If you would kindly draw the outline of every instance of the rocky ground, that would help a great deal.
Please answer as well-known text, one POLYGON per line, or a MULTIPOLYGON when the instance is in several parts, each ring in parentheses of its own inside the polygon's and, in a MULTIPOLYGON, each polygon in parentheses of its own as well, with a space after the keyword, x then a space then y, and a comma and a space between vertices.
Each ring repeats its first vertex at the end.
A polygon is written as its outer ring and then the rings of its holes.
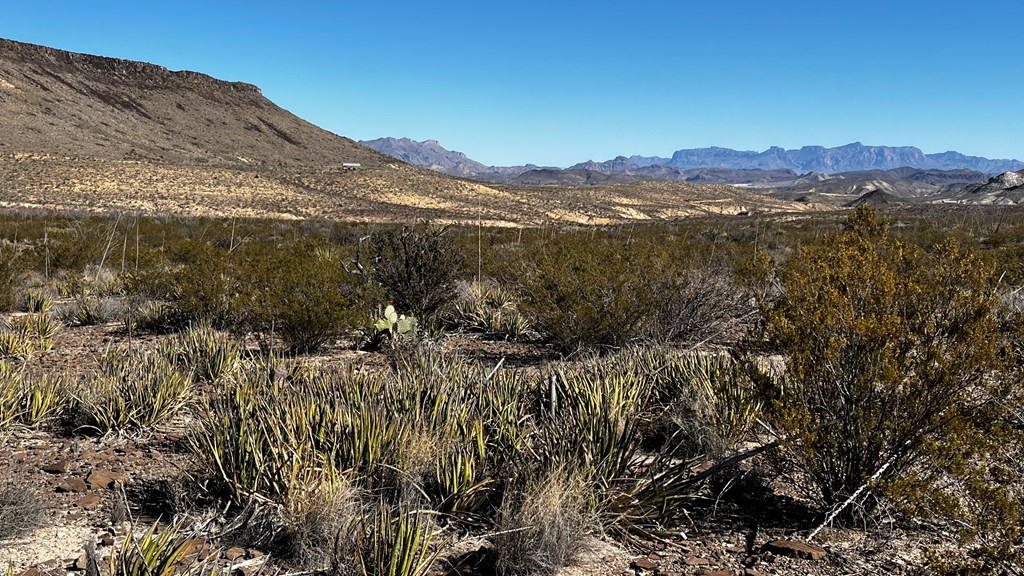
MULTIPOLYGON (((0 483, 40 494, 46 515, 40 527, 24 537, 0 543, 0 566, 10 564, 15 575, 29 576, 84 573, 88 564, 83 550, 92 542, 101 565, 132 531, 138 534, 158 520, 167 520, 183 507, 180 496, 198 485, 186 438, 190 417, 186 414, 164 429, 147 434, 94 436, 87 430, 69 430, 59 433, 18 430, 0 446, 0 483)), ((782 478, 762 479, 749 474, 718 485, 692 503, 689 526, 657 543, 618 544, 609 537, 593 536, 575 565, 558 572, 563 575, 743 575, 910 574, 919 570, 925 550, 952 545, 953 539, 937 527, 907 526, 894 522, 851 529, 824 529, 811 544, 804 539, 821 521, 821 515, 804 505, 782 478)), ((52 350, 33 357, 27 369, 71 377, 91 369, 98 354, 109 346, 126 343, 119 325, 64 329, 52 350)), ((289 572, 288 566, 260 550, 235 546, 231 539, 195 539, 192 553, 241 576, 289 572)), ((530 367, 555 358, 549 350, 539 346, 482 340, 462 334, 449 339, 444 346, 486 363, 505 358, 509 366, 530 367)), ((434 565, 435 574, 492 574, 493 555, 484 536, 441 535, 446 550, 434 565)), ((381 366, 387 362, 381 355, 360 352, 341 346, 311 359, 319 364, 381 366)), ((203 511, 208 527, 222 521, 216 508, 203 511)), ((158 336, 134 340, 136 346, 156 346, 158 336)))

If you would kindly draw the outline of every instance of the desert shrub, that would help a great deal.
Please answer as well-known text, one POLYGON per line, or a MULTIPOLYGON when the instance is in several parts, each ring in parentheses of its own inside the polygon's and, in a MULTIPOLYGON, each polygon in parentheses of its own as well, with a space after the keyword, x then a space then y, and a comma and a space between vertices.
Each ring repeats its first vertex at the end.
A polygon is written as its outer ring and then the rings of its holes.
POLYGON ((1000 390, 1001 379, 986 378, 998 364, 991 270, 974 255, 949 242, 927 251, 891 238, 884 223, 864 207, 852 213, 848 229, 805 248, 781 270, 782 297, 765 305, 766 336, 775 348, 787 356, 786 379, 770 387, 772 420, 782 435, 793 438, 790 451, 793 463, 806 477, 821 503, 831 506, 841 503, 863 486, 890 488, 890 495, 906 497, 913 477, 919 489, 934 486, 916 473, 942 462, 969 458, 979 446, 978 440, 1005 390, 1000 390))
POLYGON ((433 323, 436 314, 453 302, 455 294, 455 284, 461 273, 464 257, 448 235, 448 227, 428 226, 423 228, 405 228, 376 233, 371 239, 371 248, 374 255, 373 278, 383 287, 386 297, 399 310, 412 315, 429 325, 433 323))
POLYGON ((17 296, 17 292, 20 282, 22 270, 18 254, 14 248, 6 246, 0 246, 0 311, 10 311, 15 308, 17 296))
POLYGON ((11 540, 19 537, 43 525, 46 518, 46 506, 43 500, 34 490, 27 489, 24 485, 9 483, 0 486, 0 542, 11 540))
POLYGON ((551 574, 572 563, 583 550, 586 536, 597 531, 599 525, 592 512, 586 484, 559 469, 519 490, 509 490, 497 517, 495 535, 491 538, 497 552, 496 573, 505 576, 537 576, 551 574))
POLYGON ((695 342, 722 334, 732 320, 749 312, 752 308, 742 290, 734 285, 726 272, 690 268, 686 254, 672 252, 671 246, 609 234, 585 238, 569 233, 560 233, 529 251, 521 251, 501 275, 503 283, 518 286, 522 310, 537 323, 538 330, 565 352, 571 353, 580 349, 615 350, 639 342, 695 342))
MULTIPOLYGON (((276 543, 277 555, 285 558, 293 565, 308 570, 326 570, 339 561, 334 555, 343 551, 335 548, 341 534, 342 542, 346 533, 352 530, 360 515, 359 502, 355 489, 347 482, 318 484, 313 490, 300 494, 293 494, 282 506, 284 528, 276 543)), ((351 558, 351 550, 344 550, 345 554, 351 558)))
POLYGON ((70 302, 58 305, 55 310, 55 315, 67 326, 89 326, 100 325, 118 321, 123 317, 124 313, 122 302, 120 299, 112 297, 100 297, 89 294, 79 294, 70 302))
POLYGON ((234 256, 226 250, 200 240, 185 240, 175 244, 171 252, 166 259, 131 275, 127 281, 129 294, 137 298, 145 298, 162 302, 166 307, 161 320, 176 329, 183 329, 197 322, 205 321, 217 329, 230 328, 231 304, 237 293, 237 275, 234 256))
POLYGON ((245 254, 250 265, 244 269, 239 296, 234 300, 236 329, 259 333, 267 342, 273 336, 279 337, 290 351, 301 353, 314 352, 343 335, 345 331, 358 325, 367 314, 363 278, 345 271, 341 261, 344 256, 339 247, 309 242, 291 246, 287 249, 268 249, 257 245, 245 254))

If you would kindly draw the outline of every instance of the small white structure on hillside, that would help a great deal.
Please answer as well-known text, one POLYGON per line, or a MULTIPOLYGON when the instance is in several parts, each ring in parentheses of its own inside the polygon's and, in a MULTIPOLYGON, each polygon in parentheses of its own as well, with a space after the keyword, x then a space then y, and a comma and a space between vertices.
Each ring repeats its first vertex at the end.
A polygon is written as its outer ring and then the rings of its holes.
POLYGON ((343 163, 341 166, 343 170, 356 170, 362 167, 360 163, 343 163))

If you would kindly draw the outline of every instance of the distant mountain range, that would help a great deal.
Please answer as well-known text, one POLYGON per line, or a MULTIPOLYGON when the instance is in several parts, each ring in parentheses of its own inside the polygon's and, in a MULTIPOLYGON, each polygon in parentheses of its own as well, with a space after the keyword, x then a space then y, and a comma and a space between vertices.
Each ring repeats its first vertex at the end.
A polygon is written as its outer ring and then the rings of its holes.
MULTIPOLYGON (((382 138, 360 143, 407 162, 452 175, 494 181, 520 181, 524 183, 553 180, 565 183, 573 182, 588 183, 596 179, 603 181, 668 180, 691 179, 687 171, 699 169, 725 169, 731 171, 791 171, 795 174, 817 173, 825 174, 906 168, 925 170, 968 170, 991 175, 1024 169, 1024 163, 1018 160, 992 159, 966 155, 953 151, 928 155, 915 147, 866 146, 858 142, 834 148, 810 146, 792 150, 774 147, 762 152, 742 151, 718 147, 678 150, 670 157, 621 156, 604 162, 586 161, 563 170, 558 168, 539 168, 533 165, 501 167, 486 166, 469 158, 464 154, 447 150, 434 140, 420 142, 404 138, 382 138), (556 177, 557 172, 569 172, 563 177, 556 177), (636 177, 622 179, 621 175, 636 177)), ((729 182, 735 178, 720 180, 713 177, 702 181, 729 182)))

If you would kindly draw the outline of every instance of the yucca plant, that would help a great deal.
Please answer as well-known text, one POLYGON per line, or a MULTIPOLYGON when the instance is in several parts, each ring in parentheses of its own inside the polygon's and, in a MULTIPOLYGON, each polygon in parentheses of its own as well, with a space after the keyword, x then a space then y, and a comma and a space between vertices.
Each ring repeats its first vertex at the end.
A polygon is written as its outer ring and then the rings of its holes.
POLYGON ((29 313, 46 313, 50 311, 53 301, 49 294, 44 289, 31 289, 26 295, 26 306, 29 313))
POLYGON ((56 418, 70 406, 72 400, 67 386, 62 379, 44 376, 38 378, 26 379, 18 391, 18 400, 19 408, 18 421, 25 426, 34 427, 56 418))
POLYGON ((475 449, 455 449, 442 454, 438 459, 435 466, 435 478, 439 500, 436 510, 456 521, 465 521, 472 522, 479 521, 492 491, 494 480, 486 477, 483 469, 484 465, 475 449))
POLYGON ((203 408, 202 424, 189 436, 193 451, 203 459, 210 471, 218 476, 235 502, 241 504, 253 498, 278 501, 286 497, 296 485, 309 485, 315 475, 330 471, 332 463, 319 450, 310 424, 314 414, 312 397, 307 401, 277 378, 272 363, 268 365, 250 365, 242 369, 233 388, 225 393, 208 399, 203 408))
POLYGON ((182 373, 161 355, 147 352, 135 352, 112 348, 103 355, 100 365, 101 372, 83 385, 75 396, 90 418, 93 426, 102 432, 126 429, 141 429, 165 423, 179 412, 190 400, 192 393, 191 376, 182 373))
POLYGON ((433 536, 432 527, 426 515, 419 511, 396 511, 382 502, 375 512, 366 513, 360 523, 356 542, 359 563, 363 576, 422 576, 427 573, 437 554, 429 549, 433 536))
POLYGON ((31 336, 19 332, 15 332, 7 330, 0 330, 0 357, 22 360, 30 359, 35 350, 34 342, 31 336))
POLYGON ((19 399, 19 394, 22 383, 22 373, 8 362, 0 360, 0 434, 4 433, 19 416, 21 409, 19 399))
POLYGON ((16 317, 8 321, 8 327, 10 331, 17 334, 22 338, 28 341, 36 350, 45 351, 52 349, 56 336, 63 327, 57 319, 48 313, 34 313, 16 317))
POLYGON ((214 382, 221 378, 232 374, 239 367, 241 360, 241 352, 237 343, 228 336, 216 331, 206 322, 199 322, 166 344, 163 350, 164 355, 184 371, 192 373, 195 379, 200 382, 214 382))
POLYGON ((155 523, 140 537, 135 537, 130 533, 122 545, 110 555, 108 568, 110 576, 174 576, 178 574, 198 574, 201 570, 192 571, 197 567, 195 559, 189 560, 188 556, 192 549, 194 540, 184 533, 180 524, 172 524, 159 533, 159 523, 155 523))

